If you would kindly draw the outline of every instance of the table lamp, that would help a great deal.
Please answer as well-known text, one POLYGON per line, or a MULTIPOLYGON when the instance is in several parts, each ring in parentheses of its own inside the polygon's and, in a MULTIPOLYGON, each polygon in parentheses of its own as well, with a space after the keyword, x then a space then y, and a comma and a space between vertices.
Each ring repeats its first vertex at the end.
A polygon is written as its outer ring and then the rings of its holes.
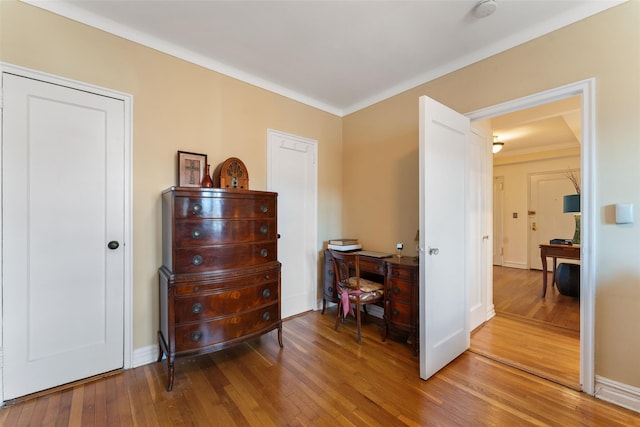
POLYGON ((574 214, 575 220, 575 232, 572 240, 573 244, 580 244, 580 194, 574 194, 570 195, 565 195, 563 198, 563 213, 570 213, 574 214))

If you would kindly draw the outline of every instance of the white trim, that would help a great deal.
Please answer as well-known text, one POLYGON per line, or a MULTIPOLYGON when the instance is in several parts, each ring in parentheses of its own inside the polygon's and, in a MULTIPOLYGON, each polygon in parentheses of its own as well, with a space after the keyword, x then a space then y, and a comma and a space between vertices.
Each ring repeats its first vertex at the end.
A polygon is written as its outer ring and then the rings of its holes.
POLYGON ((136 43, 159 51, 219 73, 267 90, 321 110, 342 117, 344 112, 338 108, 253 74, 248 73, 230 65, 214 60, 206 56, 186 48, 150 35, 128 26, 87 11, 68 2, 59 1, 23 0, 23 2, 98 29, 136 43))
POLYGON ((359 100, 351 105, 341 107, 324 102, 255 75, 238 69, 230 65, 215 60, 189 49, 150 35, 63 1, 31 0, 21 0, 23 2, 93 27, 195 64, 256 86, 335 115, 342 117, 457 70, 539 37, 620 4, 627 0, 594 1, 586 2, 579 10, 573 9, 508 37, 502 38, 486 46, 481 51, 468 53, 434 69, 385 89, 364 99, 359 100))
POLYGON ((514 262, 509 262, 505 261, 502 265, 504 267, 522 269, 528 269, 528 265, 526 264, 514 262))
MULTIPOLYGON (((55 75, 6 63, 0 61, 0 75, 7 73, 97 94, 123 101, 124 111, 124 153, 125 159, 124 182, 124 240, 123 244, 124 250, 124 316, 123 369, 132 368, 133 336, 133 265, 132 261, 133 253, 133 235, 132 228, 133 208, 132 203, 133 173, 133 99, 132 95, 55 75)), ((4 400, 4 391, 3 375, 0 375, 0 402, 4 400)), ((0 303, 0 341, 1 343, 3 326, 2 306, 0 303)), ((4 368, 3 360, 0 360, 0 374, 4 368)), ((0 275, 0 291, 2 288, 2 275, 0 275)), ((0 346, 0 356, 4 349, 0 346)), ((0 175, 0 194, 2 180, 0 175)), ((0 272, 2 267, 0 258, 0 272)), ((2 137, 0 133, 0 145, 2 137)), ((0 229, 0 239, 2 238, 0 229)))
POLYGON ((131 368, 135 368, 156 362, 158 357, 159 352, 159 348, 157 344, 149 345, 135 349, 132 356, 132 364, 131 368))
POLYGON ((596 176, 595 159, 595 79, 592 78, 496 105, 466 114, 472 121, 484 119, 536 106, 577 95, 581 95, 582 121, 582 139, 581 150, 582 214, 581 223, 582 229, 581 244, 581 289, 580 304, 581 308, 580 321, 580 382, 585 393, 595 395, 595 281, 596 239, 595 223, 596 213, 596 197, 594 177, 596 176))
POLYGON ((640 413, 640 388, 634 387, 605 378, 606 377, 596 376, 595 396, 601 399, 614 404, 640 413))

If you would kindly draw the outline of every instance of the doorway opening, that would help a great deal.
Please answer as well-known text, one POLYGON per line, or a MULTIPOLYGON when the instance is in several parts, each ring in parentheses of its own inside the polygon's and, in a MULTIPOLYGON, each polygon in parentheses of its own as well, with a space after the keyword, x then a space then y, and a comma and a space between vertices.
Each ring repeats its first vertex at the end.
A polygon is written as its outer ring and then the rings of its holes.
MULTIPOLYGON (((579 133, 581 142, 579 152, 582 189, 582 248, 589 248, 592 240, 594 209, 591 177, 594 171, 594 82, 594 78, 491 107, 468 114, 472 121, 485 120, 525 110, 578 96, 580 109, 579 118, 582 125, 579 133)), ((594 307, 593 261, 591 252, 582 250, 580 273, 581 281, 581 292, 579 300, 579 380, 576 387, 589 394, 593 394, 595 385, 594 368, 594 327, 593 323, 594 307)), ((513 212, 504 212, 504 222, 519 219, 527 220, 527 211, 523 218, 512 218, 513 212)), ((528 261, 524 261, 521 266, 514 266, 540 277, 542 273, 538 271, 528 271, 528 261)), ((492 267, 496 269, 510 267, 508 254, 501 260, 503 267, 492 267)), ((487 284, 491 288, 487 295, 492 295, 498 282, 487 284)), ((541 288, 535 287, 536 298, 541 299, 541 288)), ((490 300, 486 306, 493 308, 490 300)), ((523 153, 522 161, 528 154, 523 153)), ((491 317, 488 312, 487 321, 491 317)))

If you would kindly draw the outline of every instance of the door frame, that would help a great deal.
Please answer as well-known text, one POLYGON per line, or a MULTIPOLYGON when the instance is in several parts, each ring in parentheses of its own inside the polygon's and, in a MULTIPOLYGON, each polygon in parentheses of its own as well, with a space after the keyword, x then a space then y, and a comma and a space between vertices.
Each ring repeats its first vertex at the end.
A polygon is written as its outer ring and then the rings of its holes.
MULTIPOLYGON (((120 100, 123 102, 124 130, 124 238, 123 246, 124 254, 124 316, 123 369, 132 368, 133 334, 133 302, 132 285, 133 281, 132 258, 133 250, 132 227, 132 150, 133 96, 128 94, 82 82, 27 68, 3 62, 0 62, 0 76, 7 73, 48 83, 66 87, 120 100)), ((0 402, 4 402, 4 365, 0 363, 0 402)), ((4 312, 0 303, 0 341, 4 342, 2 338, 4 312)), ((2 279, 2 255, 0 251, 0 302, 2 297, 3 286, 2 279)), ((2 200, 2 176, 0 172, 0 200, 2 200)), ((4 348, 0 346, 0 361, 4 359, 4 348)), ((0 115, 0 130, 2 127, 2 115, 0 115)), ((0 150, 0 166, 2 163, 2 154, 0 150)), ((2 144, 2 132, 0 132, 0 144, 2 144)), ((3 237, 0 226, 0 241, 3 237)))
MULTIPOLYGON (((596 172, 595 163, 595 77, 509 101, 465 114, 472 122, 533 107, 577 95, 581 96, 582 139, 581 146, 581 226, 582 232, 581 243, 581 261, 580 330, 580 380, 582 391, 590 395, 595 395, 595 262, 597 246, 595 230, 596 206, 595 201, 596 197, 594 177, 596 172)), ((492 281, 489 286, 493 286, 492 281)))

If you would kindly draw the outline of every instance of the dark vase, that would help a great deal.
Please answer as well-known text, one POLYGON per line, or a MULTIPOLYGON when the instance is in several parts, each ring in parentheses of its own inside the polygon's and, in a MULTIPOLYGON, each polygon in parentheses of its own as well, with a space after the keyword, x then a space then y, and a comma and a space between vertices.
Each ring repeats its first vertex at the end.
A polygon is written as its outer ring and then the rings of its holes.
POLYGON ((205 173, 203 179, 201 183, 201 187, 206 188, 212 188, 213 186, 213 182, 210 175, 210 165, 207 164, 205 168, 205 173))

